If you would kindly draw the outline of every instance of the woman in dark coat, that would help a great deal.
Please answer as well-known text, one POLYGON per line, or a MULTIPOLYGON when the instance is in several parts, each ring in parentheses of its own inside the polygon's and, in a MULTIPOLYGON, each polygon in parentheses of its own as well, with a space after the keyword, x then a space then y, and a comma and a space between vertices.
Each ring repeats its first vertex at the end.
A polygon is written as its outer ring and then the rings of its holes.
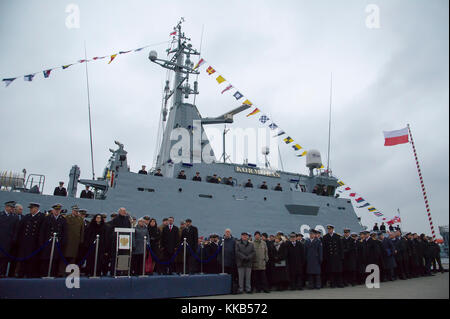
MULTIPOLYGON (((148 226, 148 230, 150 243, 150 247, 152 251, 155 255, 159 257, 160 256, 159 243, 161 235, 160 230, 157 225, 156 219, 152 218, 151 218, 148 226)), ((152 262, 151 267, 151 271, 149 272, 153 273, 156 263, 155 258, 151 257, 152 262)))
POLYGON ((288 286, 289 282, 289 276, 287 266, 287 248, 286 244, 282 241, 280 236, 277 236, 274 241, 273 260, 272 265, 273 263, 272 276, 272 285, 277 287, 279 291, 286 290, 288 286))
MULTIPOLYGON (((86 267, 88 276, 94 276, 95 256, 95 252, 96 246, 94 243, 97 237, 95 236, 99 235, 99 246, 98 250, 97 271, 97 275, 101 272, 103 273, 100 275, 108 275, 105 272, 105 264, 108 258, 108 253, 110 250, 110 243, 106 226, 105 227, 104 221, 101 214, 95 214, 85 232, 84 243, 84 251, 89 252, 87 259, 87 265, 86 267)), ((86 256, 81 256, 82 259, 86 256)))

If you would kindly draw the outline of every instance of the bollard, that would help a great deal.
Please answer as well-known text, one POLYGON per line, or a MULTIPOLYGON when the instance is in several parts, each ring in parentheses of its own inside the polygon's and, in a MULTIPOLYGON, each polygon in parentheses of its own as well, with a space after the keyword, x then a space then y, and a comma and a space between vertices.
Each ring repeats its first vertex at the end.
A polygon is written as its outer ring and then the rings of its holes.
POLYGON ((203 253, 203 243, 201 243, 200 258, 200 274, 203 274, 203 263, 202 259, 203 253))
POLYGON ((221 251, 222 255, 222 273, 220 274, 225 274, 224 267, 224 250, 225 252, 224 247, 225 244, 224 239, 226 238, 222 237, 222 253, 221 251))
POLYGON ((53 259, 54 251, 55 246, 56 238, 57 233, 53 233, 52 244, 50 257, 49 264, 48 274, 47 277, 43 277, 43 279, 53 279, 53 277, 51 277, 51 272, 53 259))
POLYGON ((187 275, 186 274, 186 238, 184 238, 183 241, 183 276, 187 275))
POLYGON ((144 249, 143 256, 142 275, 138 277, 148 277, 145 274, 145 270, 146 254, 146 248, 147 240, 147 236, 144 236, 144 249))
POLYGON ((96 237, 96 248, 95 255, 94 272, 94 276, 90 277, 91 278, 100 278, 97 275, 97 270, 98 256, 99 240, 99 234, 97 234, 96 237))

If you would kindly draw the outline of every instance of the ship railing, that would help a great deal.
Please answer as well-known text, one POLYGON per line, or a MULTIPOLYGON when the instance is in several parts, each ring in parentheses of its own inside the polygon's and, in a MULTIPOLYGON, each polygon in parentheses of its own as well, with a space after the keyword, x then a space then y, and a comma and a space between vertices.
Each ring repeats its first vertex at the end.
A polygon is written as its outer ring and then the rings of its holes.
POLYGON ((32 193, 41 194, 43 193, 43 191, 45 183, 45 176, 41 174, 29 174, 26 181, 25 186, 25 191, 32 193))

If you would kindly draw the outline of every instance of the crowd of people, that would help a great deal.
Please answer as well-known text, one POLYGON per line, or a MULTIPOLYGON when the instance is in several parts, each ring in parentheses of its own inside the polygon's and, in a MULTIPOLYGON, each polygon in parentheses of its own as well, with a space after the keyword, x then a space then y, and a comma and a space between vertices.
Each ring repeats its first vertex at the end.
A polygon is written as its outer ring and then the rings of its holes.
POLYGON ((269 292, 273 290, 301 290, 307 287, 314 289, 352 286, 365 283, 367 265, 374 264, 379 267, 382 281, 402 280, 422 276, 431 276, 434 271, 444 271, 440 259, 440 247, 430 237, 413 233, 403 234, 399 228, 387 231, 363 231, 356 233, 344 228, 342 235, 336 233, 333 225, 327 225, 327 234, 311 228, 308 238, 299 233, 284 234, 280 232, 270 235, 257 231, 252 235, 243 231, 238 238, 234 238, 230 229, 225 230, 223 236, 214 234, 199 237, 198 230, 188 218, 177 227, 173 217, 164 218, 159 226, 155 218, 147 216, 138 219, 132 218, 123 207, 108 220, 106 214, 93 214, 89 222, 86 211, 76 206, 71 206, 71 212, 63 215, 63 207, 56 203, 49 212, 41 213, 39 203, 29 203, 30 214, 23 215, 23 206, 13 201, 5 203, 5 210, 0 213, 0 277, 34 278, 47 276, 51 261, 51 276, 65 276, 65 265, 71 263, 80 264, 82 275, 93 276, 95 261, 97 265, 95 276, 112 276, 115 272, 116 243, 115 228, 134 228, 131 264, 131 275, 152 274, 172 275, 183 273, 227 273, 231 275, 234 293, 269 292), (185 239, 187 244, 185 269, 183 250, 179 246, 185 239), (56 232, 56 249, 51 260, 52 238, 56 232), (94 254, 95 241, 99 237, 98 254, 94 254), (144 241, 148 243, 146 251, 144 241))

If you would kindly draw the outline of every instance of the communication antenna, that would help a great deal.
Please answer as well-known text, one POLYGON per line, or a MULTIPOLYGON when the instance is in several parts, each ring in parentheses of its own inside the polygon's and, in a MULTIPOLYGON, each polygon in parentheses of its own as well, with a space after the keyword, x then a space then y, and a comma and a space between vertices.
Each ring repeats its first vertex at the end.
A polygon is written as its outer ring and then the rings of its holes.
MULTIPOLYGON (((204 30, 204 23, 202 26, 202 29, 200 41, 199 54, 199 58, 201 58, 201 54, 203 38, 204 30)), ((196 75, 196 81, 195 79, 194 86, 196 82, 197 84, 198 82, 198 80, 199 74, 196 75)), ((193 101, 193 105, 195 105, 196 98, 197 94, 195 94, 194 97, 193 101)), ((224 163, 225 161, 225 156, 224 158, 224 163)), ((225 145, 224 146, 225 148, 225 145)))
POLYGON ((226 125, 224 125, 223 136, 223 150, 221 159, 223 156, 223 163, 226 163, 226 160, 228 156, 227 156, 225 151, 226 141, 226 135, 229 130, 229 129, 226 128, 226 125))
POLYGON ((270 163, 268 159, 268 155, 270 154, 270 148, 266 146, 263 146, 261 151, 265 158, 265 166, 266 168, 270 168, 270 163))
POLYGON ((330 152, 331 134, 331 116, 332 98, 332 74, 331 72, 330 81, 330 95, 329 114, 329 124, 328 145, 327 164, 327 169, 328 175, 330 172, 330 152))
POLYGON ((94 169, 93 150, 92 127, 91 119, 90 100, 89 86, 88 71, 87 60, 86 45, 86 41, 84 41, 85 57, 85 68, 86 74, 87 94, 88 108, 89 124, 90 144, 91 165, 92 171, 92 178, 94 181, 95 177, 94 169))

